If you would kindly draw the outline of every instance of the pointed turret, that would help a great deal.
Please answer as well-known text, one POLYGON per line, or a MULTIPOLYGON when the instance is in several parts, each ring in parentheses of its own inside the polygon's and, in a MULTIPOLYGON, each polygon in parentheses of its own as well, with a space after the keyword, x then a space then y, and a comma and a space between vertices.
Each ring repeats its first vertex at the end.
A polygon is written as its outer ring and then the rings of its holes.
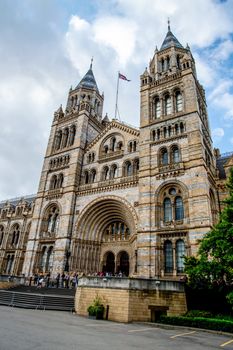
POLYGON ((171 31, 170 26, 170 22, 168 19, 168 31, 164 40, 160 49, 161 50, 163 50, 169 48, 173 46, 179 48, 183 48, 183 47, 171 31))
POLYGON ((93 73, 92 66, 93 58, 91 61, 90 67, 86 74, 85 75, 76 87, 75 89, 83 88, 96 90, 99 93, 98 87, 93 73))

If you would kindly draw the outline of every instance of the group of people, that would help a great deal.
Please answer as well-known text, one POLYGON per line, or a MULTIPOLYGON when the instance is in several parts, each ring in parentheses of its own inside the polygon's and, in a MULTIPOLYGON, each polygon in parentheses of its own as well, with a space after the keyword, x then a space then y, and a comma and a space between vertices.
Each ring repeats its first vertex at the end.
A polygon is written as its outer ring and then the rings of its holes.
POLYGON ((58 273, 55 278, 52 278, 49 273, 45 275, 41 274, 37 274, 37 273, 30 277, 29 282, 29 286, 33 285, 37 287, 38 288, 44 287, 48 288, 52 287, 57 288, 77 288, 78 284, 78 275, 76 272, 72 273, 67 273, 63 272, 62 274, 58 273))
MULTIPOLYGON (((41 274, 37 274, 37 273, 30 277, 29 282, 29 286, 33 285, 37 287, 38 288, 44 287, 51 288, 49 287, 58 288, 77 288, 78 284, 78 280, 80 276, 81 277, 85 276, 85 272, 79 275, 75 272, 70 273, 64 272, 60 273, 57 273, 56 277, 55 278, 50 276, 50 272, 45 275, 41 274)), ((120 273, 114 274, 110 272, 102 272, 90 273, 86 274, 86 276, 91 277, 119 277, 117 278, 125 277, 125 274, 120 271, 118 272, 120 273)))

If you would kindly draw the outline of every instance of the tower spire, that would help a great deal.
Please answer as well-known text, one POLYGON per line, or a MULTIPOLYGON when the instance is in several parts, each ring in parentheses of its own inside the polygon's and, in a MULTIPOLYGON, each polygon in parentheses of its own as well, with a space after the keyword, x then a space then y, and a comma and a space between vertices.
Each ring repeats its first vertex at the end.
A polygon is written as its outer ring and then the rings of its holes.
POLYGON ((93 56, 92 56, 90 65, 90 69, 92 69, 93 60, 93 56))
POLYGON ((170 28, 170 20, 168 16, 168 31, 172 30, 170 28))

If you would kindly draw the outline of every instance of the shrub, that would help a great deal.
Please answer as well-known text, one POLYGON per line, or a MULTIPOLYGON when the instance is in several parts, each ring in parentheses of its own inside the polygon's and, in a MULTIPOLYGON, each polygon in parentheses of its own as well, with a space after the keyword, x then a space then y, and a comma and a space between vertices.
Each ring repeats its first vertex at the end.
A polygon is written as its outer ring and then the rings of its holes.
POLYGON ((199 317, 187 317, 181 316, 183 317, 173 316, 161 316, 159 322, 166 324, 178 325, 183 326, 193 327, 207 329, 233 333, 233 321, 209 318, 199 317))
POLYGON ((211 312, 202 310, 189 310, 191 311, 187 311, 184 316, 187 317, 195 317, 210 318, 213 316, 211 312))
POLYGON ((89 316, 95 316, 97 320, 98 319, 103 319, 104 309, 104 305, 103 307, 102 301, 100 297, 96 296, 91 305, 89 305, 87 309, 89 316))

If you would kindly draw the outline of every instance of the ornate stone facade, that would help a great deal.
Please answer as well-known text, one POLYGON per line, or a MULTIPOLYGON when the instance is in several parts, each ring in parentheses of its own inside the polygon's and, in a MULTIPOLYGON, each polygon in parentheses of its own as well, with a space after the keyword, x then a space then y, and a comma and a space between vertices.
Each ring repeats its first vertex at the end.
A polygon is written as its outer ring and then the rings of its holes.
POLYGON ((93 74, 92 65, 77 87, 69 91, 67 105, 64 112, 62 106, 55 112, 43 166, 37 195, 19 200, 0 202, 0 273, 28 276, 39 272, 55 274, 64 271, 74 271, 92 274, 99 271, 149 278, 179 279, 183 274, 183 256, 196 253, 199 239, 212 228, 221 209, 221 201, 227 194, 225 184, 228 172, 233 163, 232 153, 221 157, 218 151, 213 149, 208 120, 204 89, 197 80, 194 60, 189 47, 183 48, 168 27, 168 32, 160 50, 156 50, 147 70, 141 76, 141 98, 140 129, 132 127, 117 120, 109 121, 108 116, 102 117, 104 96, 100 94, 93 74))

